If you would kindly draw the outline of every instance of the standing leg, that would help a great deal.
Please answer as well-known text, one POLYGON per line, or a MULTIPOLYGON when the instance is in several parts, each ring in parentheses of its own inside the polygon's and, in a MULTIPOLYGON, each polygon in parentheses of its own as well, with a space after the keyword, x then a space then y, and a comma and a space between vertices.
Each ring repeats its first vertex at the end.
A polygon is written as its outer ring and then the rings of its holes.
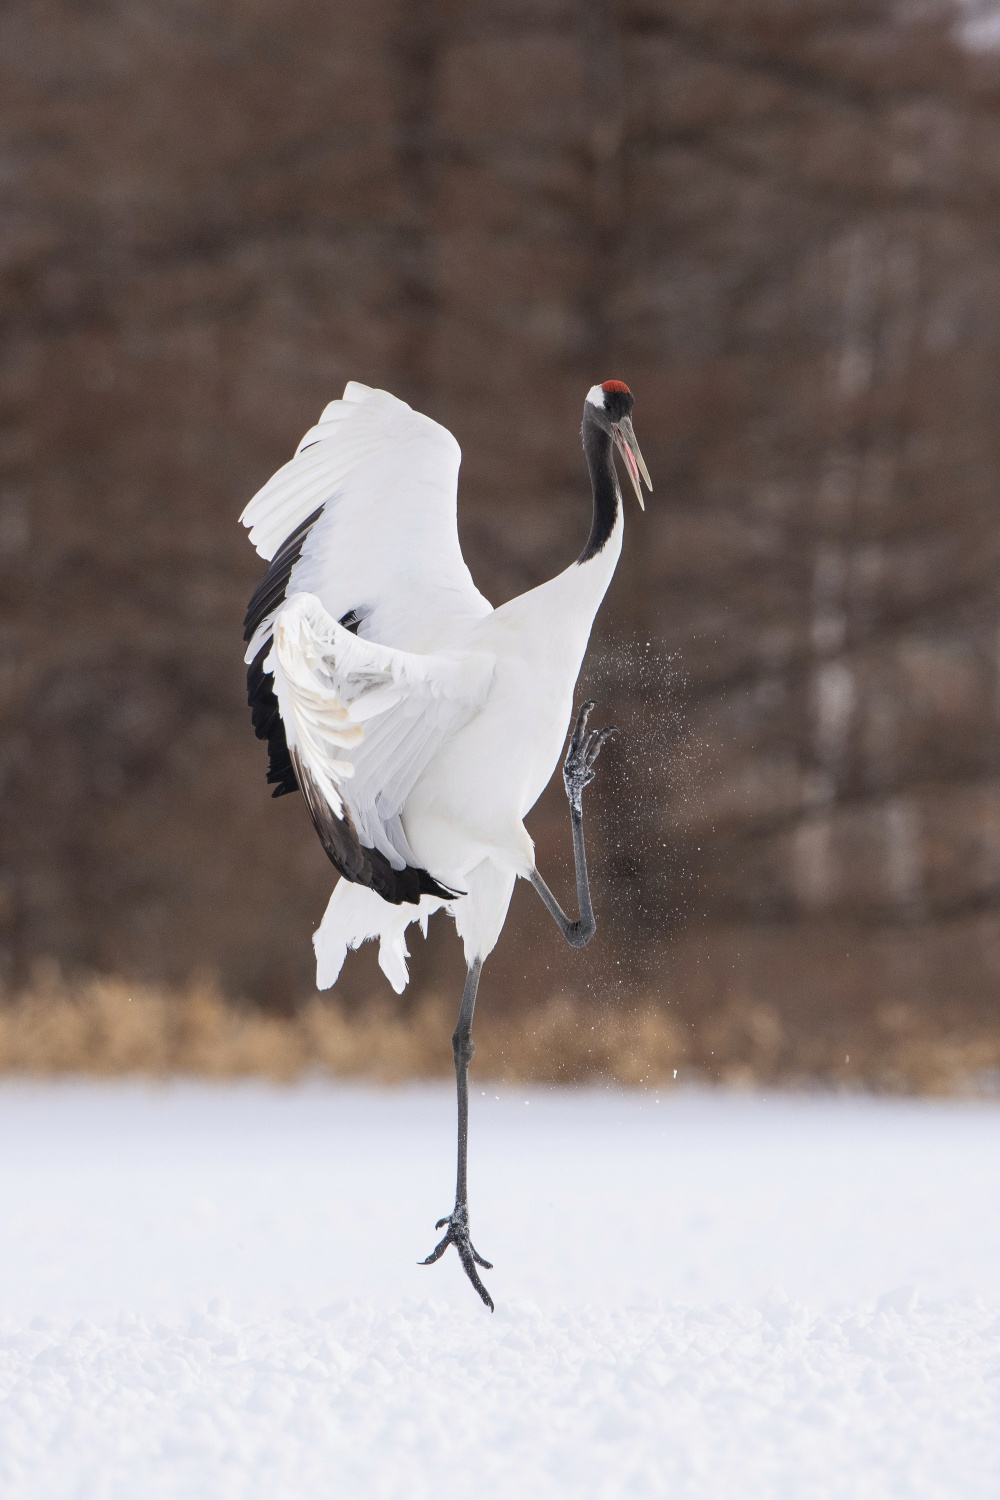
POLYGON ((485 1304, 493 1312, 494 1305, 476 1270, 476 1265, 492 1270, 492 1265, 477 1253, 470 1240, 467 1188, 468 1128, 468 1068, 475 1051, 471 1030, 482 962, 478 957, 468 970, 458 1021, 452 1040, 456 1074, 458 1117, 457 1179, 455 1205, 451 1215, 438 1221, 436 1229, 448 1225, 447 1232, 433 1251, 421 1264, 431 1264, 440 1259, 449 1245, 454 1244, 459 1254, 464 1270, 485 1304))

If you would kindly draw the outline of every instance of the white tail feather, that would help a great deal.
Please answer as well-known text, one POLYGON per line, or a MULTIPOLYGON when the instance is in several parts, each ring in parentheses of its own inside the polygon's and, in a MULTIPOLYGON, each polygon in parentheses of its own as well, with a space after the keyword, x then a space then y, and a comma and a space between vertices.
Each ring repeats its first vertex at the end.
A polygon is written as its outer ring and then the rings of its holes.
POLYGON ((429 917, 447 903, 441 898, 423 895, 418 906, 406 903, 391 905, 367 887, 341 879, 335 888, 321 923, 312 938, 317 960, 317 989, 331 988, 339 976, 349 948, 356 949, 364 942, 376 938, 380 941, 379 964, 396 993, 401 995, 408 982, 406 927, 413 922, 419 922, 425 937, 429 917))

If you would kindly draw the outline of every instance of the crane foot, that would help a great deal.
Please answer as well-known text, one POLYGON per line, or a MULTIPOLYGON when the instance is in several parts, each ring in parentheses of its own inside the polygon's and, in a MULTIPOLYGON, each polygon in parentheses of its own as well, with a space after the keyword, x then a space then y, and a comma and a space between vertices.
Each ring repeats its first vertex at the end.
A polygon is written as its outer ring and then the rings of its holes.
POLYGON ((567 796, 574 811, 582 814, 582 794, 584 789, 595 777, 594 765, 607 739, 616 731, 613 725, 597 730, 588 730, 589 717, 595 705, 592 700, 583 704, 579 712, 564 765, 563 774, 567 796))
POLYGON ((480 1279, 476 1266, 492 1270, 492 1264, 479 1255, 472 1244, 469 1233, 468 1210, 466 1205, 457 1205, 452 1214, 438 1221, 434 1228, 439 1229, 447 1225, 447 1232, 427 1258, 418 1264, 431 1265, 443 1256, 449 1245, 455 1246, 467 1276, 489 1311, 494 1311, 493 1300, 480 1279))

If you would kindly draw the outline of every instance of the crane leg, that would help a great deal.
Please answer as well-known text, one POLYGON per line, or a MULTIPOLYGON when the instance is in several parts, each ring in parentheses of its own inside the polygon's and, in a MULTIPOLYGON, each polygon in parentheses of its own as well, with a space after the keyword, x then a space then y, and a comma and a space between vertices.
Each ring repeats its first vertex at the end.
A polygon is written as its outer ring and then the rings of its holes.
POLYGON ((595 703, 588 700, 580 709, 563 769, 564 783, 570 807, 578 901, 579 918, 575 921, 568 917, 538 871, 532 870, 531 882, 571 947, 583 947, 592 939, 596 928, 588 877, 583 826, 582 794, 585 787, 595 776, 594 765, 606 741, 614 731, 614 726, 588 731, 587 724, 595 703))
POLYGON ((432 1264, 442 1257, 449 1245, 455 1246, 466 1274, 487 1307, 493 1312, 494 1304, 478 1274, 476 1266, 492 1270, 492 1264, 480 1256, 472 1244, 470 1236, 467 1185, 468 1133, 468 1068, 476 1049, 471 1034, 475 1004, 483 960, 476 958, 468 971, 457 1024, 452 1040, 456 1074, 458 1119, 458 1140, 456 1198, 452 1214, 438 1221, 435 1227, 439 1229, 447 1225, 447 1231, 433 1251, 421 1264, 432 1264))

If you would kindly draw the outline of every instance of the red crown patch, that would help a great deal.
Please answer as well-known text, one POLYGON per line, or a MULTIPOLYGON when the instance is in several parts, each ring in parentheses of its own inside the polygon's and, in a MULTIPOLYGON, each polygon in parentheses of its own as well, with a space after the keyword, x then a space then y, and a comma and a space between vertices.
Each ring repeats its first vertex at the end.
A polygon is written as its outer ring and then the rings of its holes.
POLYGON ((618 393, 631 394, 630 390, 624 382, 612 379, 602 383, 601 389, 606 393, 618 393))

